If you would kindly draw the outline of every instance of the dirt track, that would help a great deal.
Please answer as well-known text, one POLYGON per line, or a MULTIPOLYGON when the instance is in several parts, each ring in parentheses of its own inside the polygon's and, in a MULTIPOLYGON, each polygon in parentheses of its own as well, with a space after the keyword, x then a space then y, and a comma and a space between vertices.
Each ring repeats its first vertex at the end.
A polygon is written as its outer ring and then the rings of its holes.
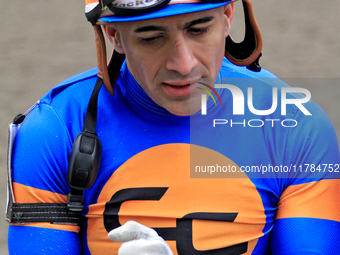
MULTIPOLYGON (((54 2, 38 0, 32 1, 9 1, 1 0, 0 19, 0 118, 0 170, 3 177, 0 181, 0 211, 5 211, 6 191, 6 181, 7 125, 17 113, 23 112, 52 87, 72 75, 96 66, 96 62, 93 33, 91 26, 86 20, 83 12, 84 8, 83 1, 73 1, 59 0, 54 2)), ((333 122, 339 137, 340 133, 340 116, 338 112, 340 93, 339 87, 340 81, 340 1, 332 0, 325 2, 314 0, 285 0, 253 0, 256 17, 263 33, 264 43, 263 56, 261 60, 262 66, 287 81, 293 86, 303 87, 311 91, 312 99, 319 103, 329 115, 333 122), (288 80, 286 78, 302 78, 288 80)), ((0 255, 7 255, 7 224, 3 216, 0 222, 0 255)), ((236 17, 234 21, 232 32, 234 38, 240 40, 243 29, 243 23, 240 17, 240 3, 236 3, 236 17)))

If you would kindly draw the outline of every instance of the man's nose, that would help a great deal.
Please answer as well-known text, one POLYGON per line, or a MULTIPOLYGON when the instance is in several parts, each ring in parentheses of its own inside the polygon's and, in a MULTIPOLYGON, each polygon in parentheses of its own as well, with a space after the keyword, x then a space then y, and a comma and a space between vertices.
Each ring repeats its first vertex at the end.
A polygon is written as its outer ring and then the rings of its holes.
POLYGON ((194 51, 193 47, 189 43, 182 39, 178 39, 170 46, 171 48, 169 51, 169 55, 166 64, 166 69, 176 71, 183 75, 188 75, 192 70, 198 63, 198 61, 193 52, 194 51))

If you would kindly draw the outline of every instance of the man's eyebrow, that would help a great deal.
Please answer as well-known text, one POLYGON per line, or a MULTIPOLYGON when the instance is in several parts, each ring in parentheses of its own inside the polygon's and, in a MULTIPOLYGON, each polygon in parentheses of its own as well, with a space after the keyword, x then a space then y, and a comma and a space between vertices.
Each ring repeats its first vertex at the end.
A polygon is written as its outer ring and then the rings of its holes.
MULTIPOLYGON (((147 25, 149 26, 143 26, 138 28, 133 31, 136 33, 146 32, 153 31, 168 31, 168 28, 167 28, 163 26, 151 25, 147 25)), ((212 16, 207 16, 205 17, 199 18, 186 23, 183 26, 183 28, 188 28, 188 27, 209 22, 215 18, 212 16)))
POLYGON ((140 27, 134 30, 134 32, 139 33, 143 32, 156 31, 167 31, 167 28, 162 26, 150 25, 148 26, 146 26, 140 27))
POLYGON ((198 25, 196 24, 201 24, 209 22, 215 18, 212 16, 207 16, 205 17, 201 17, 203 18, 196 19, 187 23, 185 23, 183 27, 186 28, 190 27, 191 26, 198 25))

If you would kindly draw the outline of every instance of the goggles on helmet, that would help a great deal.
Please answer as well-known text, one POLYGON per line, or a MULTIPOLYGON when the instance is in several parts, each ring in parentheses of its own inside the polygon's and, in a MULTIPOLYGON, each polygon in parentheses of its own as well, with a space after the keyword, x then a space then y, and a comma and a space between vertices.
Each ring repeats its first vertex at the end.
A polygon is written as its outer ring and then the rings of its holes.
POLYGON ((158 0, 160 1, 154 0, 127 0, 129 1, 123 0, 116 0, 110 3, 110 0, 109 0, 107 5, 107 6, 111 12, 117 15, 135 15, 153 12, 165 7, 171 1, 169 0, 158 0))
POLYGON ((99 3, 98 0, 85 0, 86 4, 85 11, 87 19, 94 25, 98 22, 123 22, 134 21, 157 18, 194 12, 217 8, 236 0, 162 0, 101 0, 99 3))

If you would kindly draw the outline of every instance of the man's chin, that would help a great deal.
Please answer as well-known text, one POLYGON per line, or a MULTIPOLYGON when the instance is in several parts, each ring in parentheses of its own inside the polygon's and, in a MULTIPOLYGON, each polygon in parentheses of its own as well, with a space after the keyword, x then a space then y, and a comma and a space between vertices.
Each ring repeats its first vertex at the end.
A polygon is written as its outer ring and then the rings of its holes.
POLYGON ((171 113, 178 116, 188 116, 196 113, 200 111, 201 109, 201 104, 198 102, 195 103, 191 102, 192 103, 182 105, 180 104, 170 107, 165 108, 171 113))

